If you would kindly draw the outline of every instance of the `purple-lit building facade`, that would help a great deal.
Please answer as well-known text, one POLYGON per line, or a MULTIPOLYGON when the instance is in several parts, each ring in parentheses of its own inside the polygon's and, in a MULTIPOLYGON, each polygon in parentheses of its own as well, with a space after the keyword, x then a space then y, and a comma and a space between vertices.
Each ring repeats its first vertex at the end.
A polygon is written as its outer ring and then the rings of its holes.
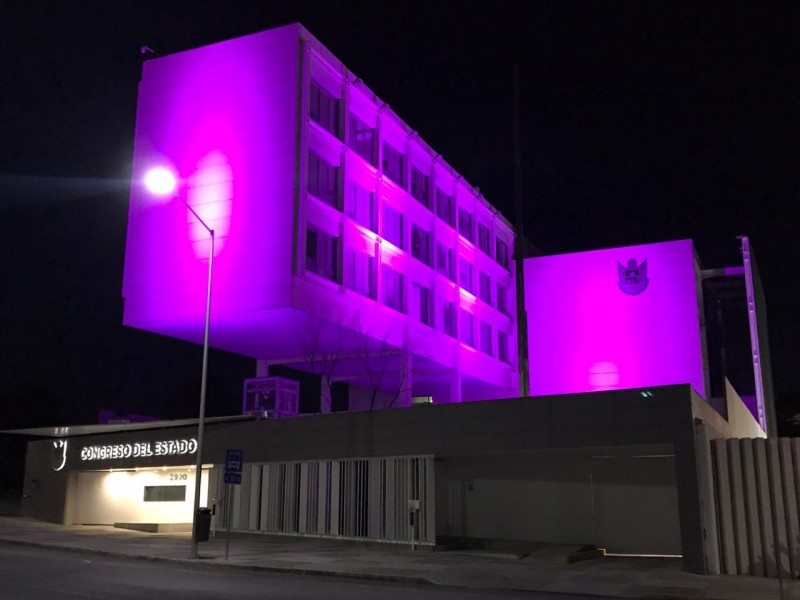
POLYGON ((741 241, 742 265, 723 269, 703 269, 691 239, 532 258, 524 260, 525 312, 527 317, 530 394, 534 396, 564 395, 606 390, 639 389, 687 383, 725 417, 726 378, 764 432, 774 432, 774 415, 763 297, 756 299, 759 279, 746 236, 741 241), (742 368, 738 372, 725 363, 735 364, 738 352, 742 368), (745 336, 732 337, 737 328, 745 336))
MULTIPOLYGON (((293 25, 145 62, 140 85, 132 180, 139 183, 151 167, 166 165, 181 178, 180 192, 216 233, 210 345, 259 360, 259 376, 278 363, 350 384, 350 409, 409 405, 413 396, 431 397, 440 403, 518 396, 519 389, 513 261, 514 233, 510 223, 357 78, 300 25, 293 25)), ((180 202, 161 203, 141 185, 132 188, 123 291, 124 324, 197 343, 202 339, 209 236, 180 202)))
POLYGON ((611 389, 628 389, 688 382, 704 398, 706 388, 701 330, 702 314, 701 299, 698 294, 699 274, 691 240, 679 241, 533 258, 525 261, 526 303, 529 331, 529 363, 531 396, 579 393, 611 389))
MULTIPOLYGON (((256 359, 259 378, 286 368, 318 374, 324 382, 348 386, 347 407, 331 407, 332 388, 322 384, 322 401, 303 418, 262 418, 253 414, 210 419, 206 434, 200 502, 231 508, 214 517, 214 529, 441 546, 451 544, 593 544, 613 552, 682 555, 687 570, 720 573, 717 507, 711 446, 735 437, 764 438, 772 407, 763 298, 747 238, 742 239, 742 266, 705 271, 689 240, 524 259, 523 306, 516 306, 515 230, 491 205, 300 25, 292 25, 145 62, 140 83, 123 294, 125 325, 197 343, 202 341, 209 253, 208 234, 181 202, 162 202, 139 185, 150 168, 167 166, 181 177, 179 192, 216 233, 210 345, 256 359), (745 319, 751 384, 730 366, 733 325, 725 310, 745 319), (226 486, 222 466, 228 448, 245 452, 241 486, 226 486), (518 356, 518 323, 525 322, 527 361, 518 356), (530 397, 520 397, 520 365, 526 364, 530 397), (406 527, 413 510, 417 529, 406 527), (416 405, 406 410, 368 410, 416 405)), ((49 428, 16 432, 49 437, 29 444, 23 514, 55 522, 180 529, 190 518, 197 422, 182 421, 49 428)))

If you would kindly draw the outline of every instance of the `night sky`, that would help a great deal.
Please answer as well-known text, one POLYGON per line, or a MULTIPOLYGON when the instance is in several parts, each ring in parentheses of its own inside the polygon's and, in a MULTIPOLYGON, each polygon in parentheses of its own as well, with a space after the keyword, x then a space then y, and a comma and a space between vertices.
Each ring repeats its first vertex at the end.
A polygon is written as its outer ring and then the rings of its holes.
MULTIPOLYGON (((740 264, 737 235, 751 235, 766 289, 776 391, 786 407, 800 391, 798 285, 800 207, 798 203, 800 13, 786 4, 734 9, 726 3, 632 2, 408 2, 390 3, 216 2, 53 2, 4 0, 0 16, 0 271, 0 428, 94 422, 101 407, 171 418, 195 416, 199 390, 201 348, 122 327, 121 287, 136 99, 144 44, 162 55, 300 21, 497 208, 513 221, 512 115, 514 62, 520 66, 525 234, 541 251, 548 254, 686 238, 694 239, 705 268, 740 264)), ((254 361, 214 351, 210 360, 209 415, 232 414, 240 408, 242 378, 254 375, 254 361)))

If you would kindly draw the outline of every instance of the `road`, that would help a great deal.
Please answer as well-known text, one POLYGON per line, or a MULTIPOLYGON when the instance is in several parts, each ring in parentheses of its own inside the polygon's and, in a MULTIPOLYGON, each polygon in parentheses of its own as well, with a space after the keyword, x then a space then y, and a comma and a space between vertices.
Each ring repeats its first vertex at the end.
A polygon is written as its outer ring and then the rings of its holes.
POLYGON ((587 596, 460 589, 315 576, 286 574, 228 569, 209 569, 172 563, 111 558, 91 554, 0 544, 0 600, 82 599, 123 600, 148 600, 273 599, 312 600, 325 599, 340 600, 422 598, 436 600, 505 600, 520 599, 545 600, 594 600, 587 596))

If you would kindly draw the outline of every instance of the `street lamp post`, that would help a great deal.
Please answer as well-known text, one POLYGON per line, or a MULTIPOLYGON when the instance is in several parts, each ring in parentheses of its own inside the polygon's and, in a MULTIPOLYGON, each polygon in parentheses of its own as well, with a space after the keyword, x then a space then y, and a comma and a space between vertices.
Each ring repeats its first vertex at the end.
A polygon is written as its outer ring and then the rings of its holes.
POLYGON ((197 220, 208 232, 210 236, 210 247, 208 267, 207 289, 204 334, 200 400, 199 409, 197 443, 195 470, 195 484, 192 523, 192 544, 190 558, 198 559, 198 515, 200 504, 202 473, 202 457, 204 438, 205 410, 207 390, 207 373, 209 340, 210 318, 215 233, 189 204, 186 200, 176 189, 177 182, 174 175, 168 170, 163 168, 156 168, 149 172, 145 178, 145 183, 148 189, 153 193, 161 195, 173 195, 181 201, 197 220))

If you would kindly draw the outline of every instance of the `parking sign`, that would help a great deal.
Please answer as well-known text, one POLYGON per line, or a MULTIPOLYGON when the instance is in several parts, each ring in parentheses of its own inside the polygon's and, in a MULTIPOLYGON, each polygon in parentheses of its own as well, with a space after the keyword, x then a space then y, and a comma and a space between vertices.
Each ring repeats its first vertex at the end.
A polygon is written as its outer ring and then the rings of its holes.
POLYGON ((235 449, 228 449, 226 452, 226 457, 224 481, 227 484, 232 484, 237 485, 241 484, 241 476, 243 460, 243 454, 241 450, 235 449))

